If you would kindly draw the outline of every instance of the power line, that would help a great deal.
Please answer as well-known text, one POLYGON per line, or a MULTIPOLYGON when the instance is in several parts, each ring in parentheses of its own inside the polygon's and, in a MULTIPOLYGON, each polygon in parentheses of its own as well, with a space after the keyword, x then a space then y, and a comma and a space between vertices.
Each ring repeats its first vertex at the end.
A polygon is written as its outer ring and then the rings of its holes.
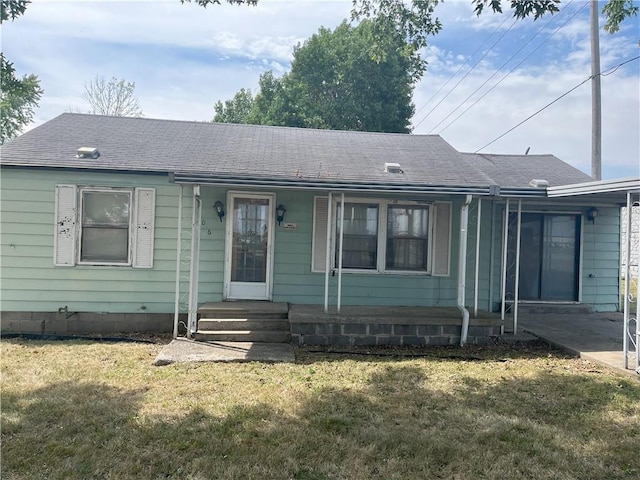
POLYGON ((413 127, 415 128, 422 124, 437 107, 445 100, 476 67, 484 58, 499 41, 511 30, 518 20, 516 18, 513 23, 509 27, 490 47, 482 56, 453 87, 420 121, 413 127))
MULTIPOLYGON (((589 76, 583 81, 549 103, 522 121, 476 151, 473 153, 479 153, 479 152, 497 141, 543 111, 581 86, 592 79, 595 76, 589 76)), ((640 56, 636 56, 617 65, 609 69, 610 71, 603 72, 598 75, 602 76, 606 76, 613 73, 622 66, 633 61, 640 59, 640 56)))
MULTIPOLYGON (((491 87, 455 118, 437 133, 440 134, 443 132, 470 110, 485 97, 506 79, 512 73, 538 50, 552 37, 561 29, 565 26, 579 13, 589 4, 585 3, 581 8, 575 11, 573 15, 569 18, 544 40, 533 50, 500 79, 498 82, 491 87)), ((506 62, 488 79, 462 102, 448 115, 433 128, 430 133, 434 130, 448 118, 483 87, 487 84, 489 80, 495 76, 499 71, 504 66, 524 48, 524 46, 506 62)), ((525 46, 539 34, 548 24, 547 24, 536 33, 525 46)))
MULTIPOLYGON (((439 94, 442 89, 448 85, 450 81, 458 75, 463 68, 468 64, 468 60, 462 63, 455 73, 451 75, 427 101, 415 112, 414 116, 416 116, 439 94)), ((504 24, 510 17, 506 16, 502 22, 484 41, 469 57, 469 59, 473 58, 484 46, 493 36, 504 24)))

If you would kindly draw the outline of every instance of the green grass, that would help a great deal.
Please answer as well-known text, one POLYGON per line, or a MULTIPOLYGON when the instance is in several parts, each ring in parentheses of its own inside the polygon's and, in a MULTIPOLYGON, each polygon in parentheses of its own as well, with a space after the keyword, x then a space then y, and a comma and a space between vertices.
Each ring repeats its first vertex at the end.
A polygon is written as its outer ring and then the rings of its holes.
POLYGON ((419 357, 316 353, 300 348, 297 364, 179 364, 155 368, 151 363, 161 346, 145 344, 107 344, 78 341, 50 342, 14 340, 2 342, 2 479, 313 479, 635 479, 640 477, 640 382, 543 348, 452 348, 413 350, 419 357))

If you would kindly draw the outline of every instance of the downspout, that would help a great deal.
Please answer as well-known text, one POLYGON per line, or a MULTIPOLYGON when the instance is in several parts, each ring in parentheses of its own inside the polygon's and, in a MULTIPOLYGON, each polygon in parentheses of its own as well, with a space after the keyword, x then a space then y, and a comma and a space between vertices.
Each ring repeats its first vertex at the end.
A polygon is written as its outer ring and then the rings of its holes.
POLYGON ((472 195, 466 195, 465 201, 461 207, 459 252, 458 265, 458 287, 457 306, 462 314, 462 324, 460 344, 463 347, 467 341, 469 326, 469 312, 465 307, 466 268, 468 218, 469 206, 472 200, 472 195))
POLYGON ((479 196, 477 206, 478 211, 477 214, 476 235, 475 258, 474 286, 474 319, 478 314, 478 306, 479 284, 479 270, 480 248, 481 243, 480 239, 481 231, 481 218, 482 204, 482 200, 479 196))

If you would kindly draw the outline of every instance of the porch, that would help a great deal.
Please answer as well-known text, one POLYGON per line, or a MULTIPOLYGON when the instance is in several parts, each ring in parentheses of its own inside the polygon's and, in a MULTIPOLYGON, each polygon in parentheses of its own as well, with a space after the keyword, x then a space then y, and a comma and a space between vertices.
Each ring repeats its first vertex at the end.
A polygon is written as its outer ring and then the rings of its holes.
MULTIPOLYGON (((460 343, 462 316, 459 309, 452 307, 392 307, 370 306, 343 306, 338 314, 334 307, 325 313, 322 305, 304 305, 255 301, 239 302, 220 302, 203 304, 198 310, 198 325, 193 338, 204 341, 218 341, 292 343, 296 345, 347 345, 351 346, 398 345, 420 346, 429 345, 456 345, 460 343)), ((499 315, 479 310, 478 315, 469 319, 468 344, 487 344, 503 332, 503 323, 499 315)))

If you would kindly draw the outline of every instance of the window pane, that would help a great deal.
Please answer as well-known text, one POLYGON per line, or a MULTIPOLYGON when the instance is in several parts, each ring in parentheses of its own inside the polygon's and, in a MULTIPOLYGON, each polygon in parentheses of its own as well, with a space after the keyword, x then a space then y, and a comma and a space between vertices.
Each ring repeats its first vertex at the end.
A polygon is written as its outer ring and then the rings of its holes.
POLYGON ((128 243, 129 232, 128 228, 114 228, 84 227, 82 234, 81 261, 89 261, 115 263, 127 263, 128 259, 128 243))
POLYGON ((129 202, 130 196, 128 192, 83 192, 83 225, 129 225, 129 202))
POLYGON ((110 192, 90 191, 82 191, 82 237, 80 257, 80 261, 102 263, 129 263, 129 225, 131 196, 129 191, 110 192))
POLYGON ((387 239, 386 268, 390 270, 426 270, 428 255, 428 206, 389 206, 387 218, 387 239))
MULTIPOLYGON (((377 243, 378 221, 378 204, 345 203, 343 246, 343 268, 373 269, 377 268, 377 243)), ((341 205, 338 203, 336 218, 336 265, 338 264, 340 228, 341 205)))

